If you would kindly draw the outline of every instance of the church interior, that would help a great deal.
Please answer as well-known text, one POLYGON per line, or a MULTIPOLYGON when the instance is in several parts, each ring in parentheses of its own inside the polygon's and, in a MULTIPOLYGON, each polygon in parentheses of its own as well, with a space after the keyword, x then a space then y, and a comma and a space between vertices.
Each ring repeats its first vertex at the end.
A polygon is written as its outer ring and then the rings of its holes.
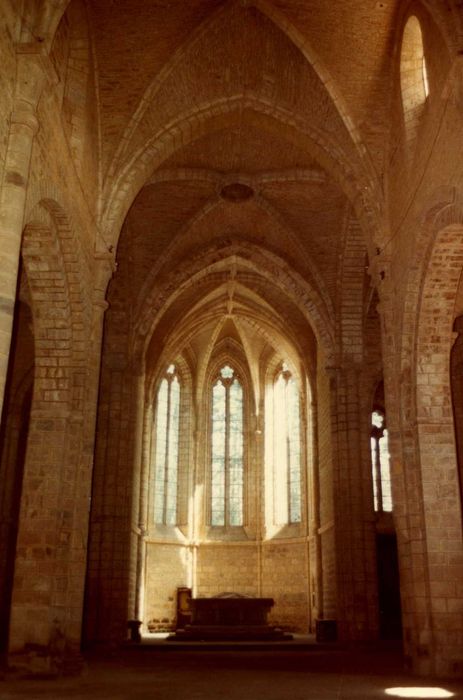
POLYGON ((273 599, 267 622, 274 629, 358 648, 381 642, 401 642, 403 666, 416 676, 463 678, 463 8, 456 0, 0 0, 0 397, 0 668, 62 668, 96 649, 118 649, 139 629, 143 643, 155 634, 173 634, 179 626, 179 590, 196 599, 273 599))

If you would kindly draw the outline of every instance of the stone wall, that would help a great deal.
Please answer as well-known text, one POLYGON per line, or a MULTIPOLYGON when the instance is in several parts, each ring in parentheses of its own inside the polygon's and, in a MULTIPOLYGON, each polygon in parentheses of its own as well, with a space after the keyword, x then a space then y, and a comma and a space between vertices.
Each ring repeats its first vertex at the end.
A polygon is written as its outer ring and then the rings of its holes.
POLYGON ((228 591, 253 596, 259 595, 258 563, 257 548, 255 544, 243 545, 228 543, 219 545, 213 544, 204 544, 198 548, 197 559, 196 584, 197 595, 201 597, 209 597, 228 591))
POLYGON ((268 619, 270 623, 288 630, 305 634, 308 632, 310 623, 309 608, 307 546, 305 542, 273 542, 264 543, 262 547, 262 595, 272 597, 275 602, 268 619))
POLYGON ((307 544, 303 541, 266 541, 259 546, 255 543, 204 543, 195 548, 175 543, 158 543, 148 542, 146 556, 144 580, 144 615, 145 627, 152 631, 170 630, 175 622, 176 606, 176 589, 180 586, 192 586, 194 597, 209 597, 228 592, 254 597, 271 597, 276 602, 268 618, 270 623, 292 631, 307 633, 309 628, 307 544))
POLYGON ((162 544, 158 543, 147 543, 144 589, 145 594, 144 615, 145 626, 149 631, 158 632, 170 631, 175 628, 177 605, 176 593, 177 587, 191 586, 192 558, 192 553, 190 549, 182 545, 171 543, 162 544))

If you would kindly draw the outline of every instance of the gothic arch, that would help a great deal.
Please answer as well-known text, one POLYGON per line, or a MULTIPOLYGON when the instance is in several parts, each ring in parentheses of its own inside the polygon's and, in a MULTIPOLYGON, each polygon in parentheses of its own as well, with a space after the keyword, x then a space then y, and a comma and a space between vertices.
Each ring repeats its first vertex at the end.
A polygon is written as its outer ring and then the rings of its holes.
MULTIPOLYGON (((175 235, 168 246, 164 249, 148 273, 138 296, 135 307, 135 316, 141 313, 143 305, 161 271, 171 267, 171 260, 175 260, 175 256, 182 257, 182 250, 178 255, 177 250, 184 242, 192 228, 202 222, 215 207, 221 207, 222 200, 218 197, 210 199, 187 222, 175 235)), ((306 254, 295 232, 277 209, 266 200, 264 196, 256 195, 256 204, 270 219, 280 233, 288 237, 289 246, 294 257, 304 261, 312 277, 308 283, 313 285, 318 291, 321 301, 325 306, 328 316, 334 317, 333 303, 328 293, 321 275, 317 268, 306 254)), ((200 173, 199 177, 205 177, 204 173, 200 173)), ((160 178, 162 177, 163 171, 159 171, 160 178)))
POLYGON ((42 199, 30 212, 23 236, 22 253, 31 291, 34 320, 40 323, 43 329, 42 335, 49 347, 52 340, 62 356, 66 354, 69 358, 69 365, 75 368, 85 360, 85 344, 92 311, 86 291, 91 286, 87 267, 83 262, 80 242, 66 213, 56 200, 42 199))
POLYGON ((158 318, 164 311, 186 287, 193 285, 196 281, 216 267, 222 270, 228 261, 232 262, 237 259, 245 266, 254 269, 259 273, 265 270, 267 279, 272 279, 277 286, 281 288, 303 313, 323 347, 328 359, 335 356, 333 321, 326 312, 316 292, 311 288, 277 256, 248 243, 238 242, 228 242, 227 246, 210 248, 203 251, 194 259, 170 275, 168 283, 162 288, 153 288, 147 296, 143 308, 140 312, 136 326, 133 341, 135 345, 135 355, 142 355, 151 337, 158 318))
POLYGON ((446 426, 449 435, 447 444, 441 444, 442 460, 450 465, 455 461, 455 450, 451 404, 450 381, 450 353, 454 339, 453 328, 455 300, 463 268, 463 222, 446 225, 437 232, 427 266, 422 288, 417 335, 416 396, 416 414, 421 455, 436 456, 436 447, 432 429, 426 430, 425 425, 435 425, 446 426))
MULTIPOLYGON (((366 147, 362 142, 358 129, 354 124, 341 92, 314 49, 307 40, 287 18, 284 14, 274 7, 266 0, 251 0, 247 5, 253 6, 280 31, 298 51, 313 71, 328 100, 334 111, 340 118, 341 123, 345 128, 347 136, 352 142, 359 158, 363 164, 372 184, 377 178, 366 147)), ((122 160, 123 151, 131 140, 161 85, 179 68, 187 53, 195 44, 204 40, 207 33, 223 16, 231 11, 239 3, 229 2, 213 11, 197 28, 185 43, 180 46, 145 92, 131 119, 114 157, 109 171, 114 176, 116 172, 115 168, 118 160, 122 160)))

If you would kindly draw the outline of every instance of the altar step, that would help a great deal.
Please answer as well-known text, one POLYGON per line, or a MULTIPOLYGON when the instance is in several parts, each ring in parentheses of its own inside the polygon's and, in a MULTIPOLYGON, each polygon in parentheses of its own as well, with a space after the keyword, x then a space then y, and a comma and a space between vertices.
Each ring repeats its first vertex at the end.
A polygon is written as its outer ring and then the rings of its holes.
POLYGON ((171 642, 192 641, 200 641, 204 642, 209 641, 233 642, 240 641, 258 642, 269 641, 288 641, 293 639, 293 634, 285 633, 282 629, 265 624, 227 625, 209 624, 197 624, 193 625, 186 625, 183 629, 179 629, 175 632, 167 637, 167 641, 171 642))
POLYGON ((171 635, 163 634, 150 634, 143 636, 140 644, 128 644, 134 649, 146 652, 193 651, 288 651, 308 652, 345 649, 345 645, 337 642, 324 643, 316 641, 315 635, 304 635, 294 634, 278 639, 271 640, 247 639, 220 640, 216 639, 194 640, 167 638, 171 635))

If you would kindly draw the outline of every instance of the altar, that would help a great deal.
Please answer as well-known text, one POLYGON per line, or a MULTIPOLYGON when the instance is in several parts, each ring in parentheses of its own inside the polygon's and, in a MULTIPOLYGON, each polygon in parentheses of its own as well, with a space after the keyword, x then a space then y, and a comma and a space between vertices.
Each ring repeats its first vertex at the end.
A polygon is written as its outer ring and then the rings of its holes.
POLYGON ((223 593, 217 596, 209 598, 191 598, 190 603, 191 618, 189 623, 176 631, 175 639, 206 640, 269 640, 291 638, 290 635, 285 635, 281 629, 268 624, 267 616, 275 601, 271 598, 255 598, 233 593, 223 593))

